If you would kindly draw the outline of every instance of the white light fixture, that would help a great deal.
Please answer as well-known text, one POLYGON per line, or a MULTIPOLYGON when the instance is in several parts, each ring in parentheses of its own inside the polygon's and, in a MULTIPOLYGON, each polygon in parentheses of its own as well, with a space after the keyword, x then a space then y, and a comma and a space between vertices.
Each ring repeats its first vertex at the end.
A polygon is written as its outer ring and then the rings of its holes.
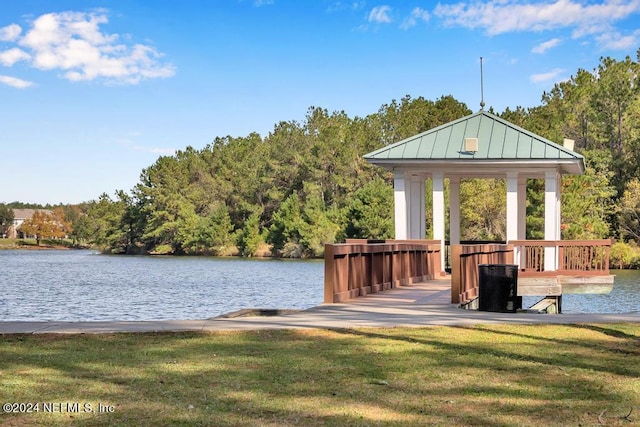
POLYGON ((478 138, 465 138, 464 141, 464 151, 470 153, 476 153, 478 150, 478 138))

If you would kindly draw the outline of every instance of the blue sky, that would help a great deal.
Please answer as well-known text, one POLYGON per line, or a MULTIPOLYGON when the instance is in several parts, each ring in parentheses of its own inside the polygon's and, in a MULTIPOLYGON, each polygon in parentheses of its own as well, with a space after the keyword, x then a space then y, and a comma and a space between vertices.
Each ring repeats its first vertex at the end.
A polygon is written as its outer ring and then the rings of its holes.
POLYGON ((580 69, 594 70, 602 56, 635 58, 640 44, 640 0, 555 0, 528 2, 516 0, 428 2, 424 1, 248 0, 81 0, 20 0, 0 3, 0 202, 74 203, 96 199, 103 191, 111 195, 118 189, 129 190, 139 182, 140 172, 158 158, 188 146, 202 148, 217 136, 245 136, 254 131, 266 136, 279 121, 303 120, 310 105, 344 111, 351 117, 372 114, 383 104, 407 95, 434 100, 448 94, 478 111, 480 99, 479 56, 484 58, 484 94, 486 105, 500 112, 507 108, 540 106, 541 94, 580 69))

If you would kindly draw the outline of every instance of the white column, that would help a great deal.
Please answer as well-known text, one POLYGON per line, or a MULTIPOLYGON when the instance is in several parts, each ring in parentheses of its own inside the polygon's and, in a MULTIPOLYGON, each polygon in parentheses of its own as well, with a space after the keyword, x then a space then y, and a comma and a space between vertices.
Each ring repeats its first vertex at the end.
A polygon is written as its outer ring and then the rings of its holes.
POLYGON ((426 176, 421 174, 420 179, 420 233, 421 239, 426 239, 426 201, 425 184, 426 176))
MULTIPOLYGON (((545 240, 554 241, 560 239, 560 177, 557 170, 545 172, 545 240)), ((557 262, 556 247, 545 247, 545 254, 544 267, 545 271, 553 271, 557 270, 557 262)))
POLYGON ((561 227, 562 223, 561 208, 562 183, 562 177, 561 173, 558 173, 557 177, 556 200, 556 237, 558 241, 562 239, 561 227))
POLYGON ((518 240, 526 240, 526 211, 527 189, 527 178, 519 175, 518 182, 518 191, 517 189, 518 199, 518 240))
POLYGON ((405 189, 405 174, 402 172, 394 171, 394 207, 395 239, 399 240, 403 240, 408 238, 407 230, 408 224, 407 195, 405 189))
POLYGON ((433 187, 433 236, 434 240, 440 240, 442 249, 441 252, 441 265, 444 270, 445 264, 445 253, 444 249, 445 231, 445 220, 444 197, 444 178, 443 173, 439 172, 432 175, 433 187))
MULTIPOLYGON (((518 191, 518 172, 508 172, 507 175, 506 191, 507 189, 506 200, 506 238, 507 242, 518 239, 518 228, 520 215, 519 214, 518 191)), ((519 246, 514 248, 514 260, 520 267, 520 258, 521 254, 519 246)))
POLYGON ((507 175, 506 218, 506 237, 507 241, 516 240, 518 239, 518 228, 520 215, 519 214, 518 191, 518 172, 509 172, 507 175))
POLYGON ((424 177, 416 174, 412 174, 410 180, 409 199, 408 203, 409 207, 409 232, 408 239, 425 239, 425 188, 424 177))
MULTIPOLYGON (((518 176, 517 202, 518 204, 518 225, 517 240, 526 240, 526 211, 527 189, 527 177, 518 176)), ((524 268, 526 261, 526 251, 522 250, 521 252, 519 248, 514 255, 514 261, 522 268, 524 268)))
POLYGON ((460 178, 456 177, 449 178, 450 194, 450 204, 449 208, 450 212, 450 244, 459 244, 461 236, 460 227, 460 178))

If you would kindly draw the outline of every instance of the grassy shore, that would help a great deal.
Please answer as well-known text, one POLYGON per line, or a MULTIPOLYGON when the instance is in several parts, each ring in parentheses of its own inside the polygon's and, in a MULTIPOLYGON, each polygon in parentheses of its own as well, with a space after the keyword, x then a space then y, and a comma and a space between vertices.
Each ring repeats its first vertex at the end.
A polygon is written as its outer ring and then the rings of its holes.
POLYGON ((640 324, 574 325, 498 326, 376 329, 84 335, 3 335, 0 341, 0 395, 3 402, 39 404, 39 412, 0 414, 0 425, 236 425, 240 426, 325 425, 537 425, 632 425, 640 420, 640 324))
POLYGON ((40 245, 37 245, 36 239, 18 239, 0 238, 0 249, 68 249, 73 246, 72 241, 67 239, 60 240, 52 239, 45 239, 40 242, 40 245))

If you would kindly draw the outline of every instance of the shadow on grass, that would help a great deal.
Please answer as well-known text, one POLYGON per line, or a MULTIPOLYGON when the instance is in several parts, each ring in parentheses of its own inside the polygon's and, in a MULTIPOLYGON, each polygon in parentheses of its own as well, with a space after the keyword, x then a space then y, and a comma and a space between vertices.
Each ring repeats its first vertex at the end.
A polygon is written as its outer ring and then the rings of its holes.
MULTIPOLYGON (((458 336, 466 332, 481 330, 486 336, 484 341, 465 342, 460 340, 453 342, 434 339, 428 340, 410 335, 397 335, 393 333, 394 329, 389 329, 387 334, 378 333, 365 329, 343 329, 338 331, 344 334, 394 340, 410 343, 417 343, 435 347, 445 351, 451 351, 460 355, 467 354, 486 355, 505 360, 518 360, 565 368, 577 368, 627 376, 633 378, 640 377, 640 365, 632 363, 617 363, 628 361, 619 359, 627 355, 638 355, 638 336, 619 332, 614 335, 614 329, 593 325, 528 325, 511 327, 501 326, 490 327, 482 326, 478 328, 457 326, 449 327, 453 336, 458 336), (570 331, 564 339, 518 332, 525 330, 532 331, 555 328, 570 331), (572 329, 582 329, 597 332, 589 337, 578 338, 572 329), (490 335, 495 334, 507 336, 506 345, 499 346, 500 341, 490 335), (624 339, 617 341, 599 339, 599 333, 624 339), (575 349, 582 349, 585 355, 592 354, 598 357, 576 357, 582 352, 575 349), (545 351, 536 351, 536 347, 545 351)), ((403 331, 411 332, 411 328, 403 331)))
MULTIPOLYGON (((617 329, 611 325, 576 324, 572 324, 570 327, 587 329, 613 337, 625 339, 630 339, 640 344, 640 337, 636 334, 631 334, 619 329, 617 329)), ((587 344, 579 339, 567 338, 562 339, 549 337, 545 339, 550 342, 564 343, 583 346, 587 344)), ((483 328, 488 331, 498 334, 502 333, 511 335, 515 335, 527 338, 540 339, 544 337, 513 332, 505 332, 497 330, 491 330, 488 325, 483 328)))
MULTIPOLYGON (((173 333, 153 334, 4 336, 0 342, 0 393, 6 401, 92 402, 96 408, 100 402, 115 406, 113 414, 3 414, 0 424, 59 425, 322 425, 491 425, 597 424, 603 409, 612 417, 638 404, 638 368, 630 365, 627 355, 607 351, 614 337, 616 346, 633 350, 637 344, 635 336, 611 336, 595 328, 567 327, 537 326, 545 333, 535 334, 535 328, 516 327, 490 330, 467 328, 382 329, 287 331, 259 331, 239 333, 173 333), (575 340, 575 331, 583 331, 583 346, 564 341, 575 340)), ((622 422, 619 418, 607 418, 607 425, 622 422)))
POLYGON ((573 326, 577 328, 582 328, 605 334, 609 336, 624 339, 630 339, 634 341, 638 345, 640 345, 640 336, 636 334, 636 335, 625 332, 618 329, 612 328, 611 326, 587 324, 578 324, 573 326))

